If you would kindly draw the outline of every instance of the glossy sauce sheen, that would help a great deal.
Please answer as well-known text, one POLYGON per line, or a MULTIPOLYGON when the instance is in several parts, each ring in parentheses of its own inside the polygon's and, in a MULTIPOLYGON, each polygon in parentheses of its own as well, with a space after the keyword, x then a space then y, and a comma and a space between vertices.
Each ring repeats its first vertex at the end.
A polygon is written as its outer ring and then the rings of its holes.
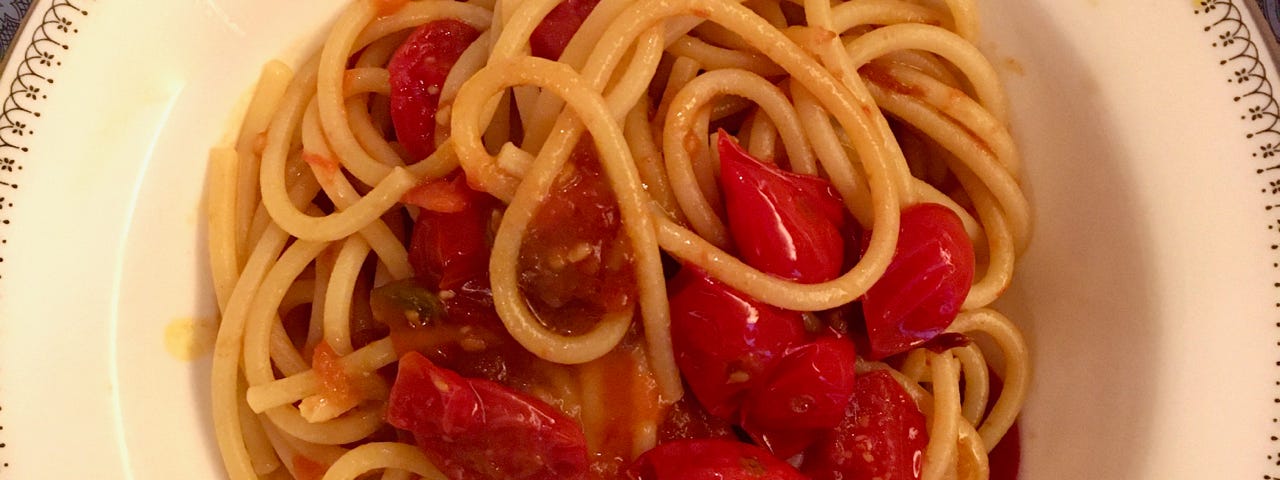
POLYGON ((570 160, 537 210, 522 245, 519 259, 521 287, 535 312, 548 328, 566 335, 582 334, 594 327, 604 314, 630 309, 635 300, 636 285, 632 265, 630 241, 622 230, 621 214, 589 139, 582 139, 570 160))

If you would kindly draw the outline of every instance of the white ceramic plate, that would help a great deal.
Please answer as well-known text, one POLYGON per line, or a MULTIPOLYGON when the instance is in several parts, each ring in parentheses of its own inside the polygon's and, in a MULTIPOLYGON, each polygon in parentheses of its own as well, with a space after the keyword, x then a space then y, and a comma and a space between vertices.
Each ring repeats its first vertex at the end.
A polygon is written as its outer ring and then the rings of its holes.
MULTIPOLYGON (((1280 209, 1280 109, 1271 86, 1277 72, 1268 47, 1269 32, 1253 20, 1244 0, 983 0, 985 49, 1002 71, 1013 101, 1016 135, 1023 151, 1039 227, 1004 308, 1027 327, 1037 371, 1023 426, 1024 479, 1268 479, 1280 476, 1280 209)), ((345 0, 176 0, 156 1, 38 0, 0 77, 0 415, 0 479, 73 478, 116 479, 222 478, 207 411, 207 355, 183 361, 165 343, 184 332, 207 336, 215 311, 204 260, 201 201, 206 153, 236 116, 261 64, 274 57, 292 60, 309 45, 345 0)))

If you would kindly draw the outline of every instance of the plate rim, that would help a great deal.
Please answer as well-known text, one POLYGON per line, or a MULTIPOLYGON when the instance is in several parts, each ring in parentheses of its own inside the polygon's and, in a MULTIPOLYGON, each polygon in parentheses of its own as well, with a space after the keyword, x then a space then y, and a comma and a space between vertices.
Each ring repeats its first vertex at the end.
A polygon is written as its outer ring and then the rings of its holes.
MULTIPOLYGON (((8 250, 8 241, 13 231, 12 211, 20 204, 17 200, 24 165, 30 158, 29 140, 35 133, 33 126, 41 117, 40 104, 47 100, 48 93, 41 89, 55 83, 55 77, 62 64, 61 55, 71 49, 72 41, 78 34, 77 19, 88 15, 88 10, 80 6, 97 0, 35 0, 27 10, 0 62, 3 74, 0 78, 0 86, 8 87, 0 106, 0 267, 8 250)), ((4 411, 4 400, 0 397, 0 475, 9 468, 12 459, 6 453, 13 440, 8 432, 4 430, 5 417, 12 413, 4 411)), ((0 268, 0 283, 11 281, 0 268)), ((0 287, 0 302, 5 299, 4 288, 0 287)))
MULTIPOLYGON (((1280 291, 1280 281, 1274 274, 1280 270, 1280 110, 1268 66, 1280 69, 1280 50, 1274 25, 1280 25, 1280 17, 1270 16, 1280 12, 1277 0, 1244 0, 1243 8, 1234 0, 1197 0, 1193 14, 1207 18, 1203 30, 1212 48, 1221 53, 1218 66, 1234 89, 1236 95, 1231 99, 1244 122, 1243 141, 1256 147, 1245 162, 1257 177, 1264 210, 1268 219, 1266 229, 1272 238, 1267 255, 1271 258, 1272 284, 1274 291, 1280 291)), ((1273 385, 1266 386, 1273 396, 1273 406, 1265 460, 1267 467, 1262 476, 1264 480, 1280 479, 1280 380, 1275 380, 1273 385)), ((1280 360, 1267 367, 1280 372, 1280 360)), ((1280 330, 1280 315, 1274 317, 1276 330, 1280 330)), ((1280 340, 1270 348, 1280 351, 1280 340)), ((1276 298, 1275 309, 1280 309, 1280 298, 1276 298)))

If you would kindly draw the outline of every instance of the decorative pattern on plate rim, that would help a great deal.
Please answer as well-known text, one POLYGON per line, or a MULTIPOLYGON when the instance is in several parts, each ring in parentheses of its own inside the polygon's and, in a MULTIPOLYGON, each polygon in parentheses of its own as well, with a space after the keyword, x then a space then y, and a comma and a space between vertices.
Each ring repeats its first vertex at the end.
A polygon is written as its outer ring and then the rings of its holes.
MULTIPOLYGON (((62 64, 61 56, 70 49, 69 40, 79 32, 78 21, 90 13, 80 5, 85 0, 54 0, 42 11, 32 13, 23 34, 30 35, 23 48, 12 52, 9 62, 17 64, 9 90, 0 106, 0 267, 2 267, 8 239, 13 226, 9 215, 15 205, 14 197, 20 185, 23 165, 32 159, 28 146, 28 139, 36 133, 34 125, 41 116, 40 108, 47 98, 49 86, 55 83, 54 75, 62 64)), ((4 413, 3 404, 0 400, 0 477, 11 464, 3 455, 7 440, 3 425, 4 413)), ((0 279, 5 278, 0 268, 0 279)))
MULTIPOLYGON (((1210 36, 1211 46, 1222 53, 1218 64, 1228 73, 1226 81, 1234 86, 1237 94, 1232 100, 1239 106, 1240 117, 1246 127, 1245 139, 1256 147, 1249 161, 1260 180, 1260 191, 1264 197, 1266 211, 1280 213, 1280 108, 1260 50, 1250 30, 1252 26, 1244 19, 1242 9, 1234 0, 1200 0, 1195 3, 1194 14, 1206 16, 1209 21, 1203 27, 1210 36)), ((1265 480, 1280 480, 1280 413, 1273 413, 1269 449, 1266 457, 1267 473, 1261 476, 1265 480)), ((1259 0, 1258 4, 1272 23, 1275 19, 1276 0, 1259 0)), ((1273 268, 1280 270, 1280 239, 1269 246, 1272 251, 1273 268)), ((1274 234, 1280 233, 1280 217, 1271 219, 1266 228, 1274 234)), ((1280 408, 1280 378, 1273 384, 1274 402, 1280 408)), ((1280 280, 1272 285, 1280 290, 1280 280)), ((1280 308, 1280 299, 1273 306, 1280 308)), ((1259 23, 1263 26, 1270 27, 1269 23, 1259 23)), ((1275 365, 1280 368, 1280 360, 1275 365)), ((1260 32, 1264 35, 1272 32, 1260 32)))

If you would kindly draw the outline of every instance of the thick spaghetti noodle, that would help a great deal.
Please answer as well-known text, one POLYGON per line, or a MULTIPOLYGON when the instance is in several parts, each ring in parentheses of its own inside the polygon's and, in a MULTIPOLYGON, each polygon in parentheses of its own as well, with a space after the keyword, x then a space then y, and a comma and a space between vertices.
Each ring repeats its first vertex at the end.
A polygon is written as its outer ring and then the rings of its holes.
MULTIPOLYGON (((1016 325, 989 307, 1011 282, 1016 257, 1028 242, 1032 215, 1017 180, 1020 161, 1008 130, 1007 102, 993 67, 973 45, 979 28, 972 0, 470 0, 355 0, 330 28, 322 49, 297 70, 272 62, 264 70, 234 145, 212 149, 209 171, 209 246, 221 320, 212 372, 214 426, 230 478, 264 478, 501 478, 521 468, 522 478, 668 477, 679 456, 644 460, 658 444, 720 435, 756 443, 786 461, 759 464, 825 479, 867 467, 895 478, 988 478, 990 452, 1014 425, 1031 375, 1026 345, 1016 325), (512 401, 552 418, 545 425, 483 433, 506 453, 467 451, 469 428, 438 436, 407 424, 408 377, 420 373, 444 396, 456 382, 488 400, 489 417, 512 401), (872 411, 897 412, 874 420, 886 432, 924 427, 909 438, 924 441, 906 471, 895 471, 892 458, 859 465, 828 455, 872 411), (836 389, 836 418, 803 417, 818 396, 787 396, 811 386, 775 373, 788 364, 847 357, 849 374, 819 371, 823 386, 836 389), (778 348, 718 365, 721 337, 736 330, 778 348), (583 458, 536 456, 522 467, 520 449, 582 442, 583 458), (793 400, 789 411, 769 410, 778 398, 793 400), (966 274, 937 273, 957 262, 966 274), (541 436, 520 440, 522 428, 541 436), (917 276, 909 263, 927 263, 917 276)), ((757 451, 696 443, 704 454, 755 455, 757 451)))

